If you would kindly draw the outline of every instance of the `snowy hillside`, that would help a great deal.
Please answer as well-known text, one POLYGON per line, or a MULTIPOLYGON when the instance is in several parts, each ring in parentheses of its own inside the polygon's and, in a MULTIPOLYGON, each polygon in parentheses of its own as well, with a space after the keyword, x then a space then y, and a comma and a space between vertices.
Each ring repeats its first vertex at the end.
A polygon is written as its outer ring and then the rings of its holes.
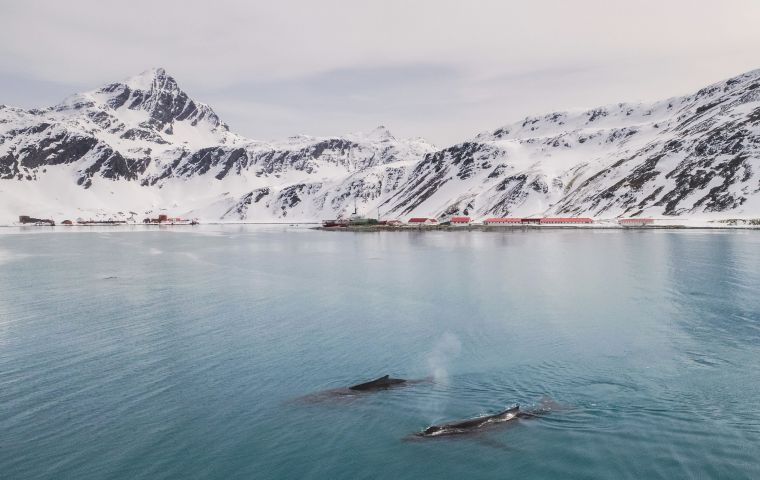
POLYGON ((410 178, 386 203, 399 215, 413 212, 443 214, 465 213, 476 216, 550 214, 604 217, 647 215, 716 217, 760 215, 760 74, 759 70, 705 88, 693 95, 649 104, 621 104, 580 112, 560 112, 525 119, 428 156, 416 166, 410 178))
POLYGON ((136 220, 161 212, 213 221, 313 221, 349 213, 357 205, 360 212, 374 215, 378 208, 384 217, 471 215, 475 217, 540 215, 737 217, 760 217, 760 69, 705 88, 692 95, 649 104, 621 104, 580 112, 561 112, 525 119, 439 151, 421 139, 397 140, 384 126, 367 133, 325 138, 298 136, 279 142, 253 141, 232 133, 209 106, 191 100, 163 69, 154 69, 128 80, 68 98, 60 104, 40 111, 0 106, 0 223, 12 223, 22 214, 48 218, 130 218, 136 220))

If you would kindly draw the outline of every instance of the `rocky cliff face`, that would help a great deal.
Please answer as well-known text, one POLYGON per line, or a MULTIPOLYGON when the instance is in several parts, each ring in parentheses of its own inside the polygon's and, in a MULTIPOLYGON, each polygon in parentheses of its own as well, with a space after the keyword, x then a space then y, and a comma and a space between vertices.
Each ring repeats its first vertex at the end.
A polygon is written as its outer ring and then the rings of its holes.
POLYGON ((579 112, 559 112, 528 118, 440 150, 420 139, 398 140, 384 126, 368 133, 325 138, 298 136, 279 142, 253 141, 232 133, 209 106, 193 101, 163 69, 154 69, 128 80, 71 97, 60 104, 40 111, 0 106, 0 221, 13 221, 19 214, 85 216, 128 216, 164 210, 211 220, 241 221, 312 220, 348 213, 355 205, 366 214, 379 210, 384 217, 469 215, 473 217, 547 214, 605 217, 646 215, 663 216, 760 216, 760 69, 705 88, 694 94, 649 104, 620 104, 579 112))

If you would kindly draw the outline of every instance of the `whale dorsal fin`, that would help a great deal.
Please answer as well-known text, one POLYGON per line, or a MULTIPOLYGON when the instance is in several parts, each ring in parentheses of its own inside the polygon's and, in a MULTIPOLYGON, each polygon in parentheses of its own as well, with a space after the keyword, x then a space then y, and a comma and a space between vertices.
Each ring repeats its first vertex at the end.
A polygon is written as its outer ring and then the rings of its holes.
POLYGON ((385 375, 378 380, 385 380, 389 379, 389 375, 387 374, 385 375))

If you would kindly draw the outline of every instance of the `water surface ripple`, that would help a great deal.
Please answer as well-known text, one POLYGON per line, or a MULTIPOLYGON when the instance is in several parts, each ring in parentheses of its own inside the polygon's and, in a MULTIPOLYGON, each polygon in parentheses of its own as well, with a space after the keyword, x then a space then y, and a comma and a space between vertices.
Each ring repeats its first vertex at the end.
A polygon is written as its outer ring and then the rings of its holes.
POLYGON ((46 234, 34 229, 3 230, 0 239, 0 478, 9 479, 456 478, 760 478, 760 233, 723 231, 594 231, 334 233, 282 227, 204 226, 193 229, 68 229, 46 234), (437 423, 492 413, 514 404, 533 409, 549 398, 557 405, 550 414, 473 436, 439 441, 404 441, 409 434, 437 423), (340 396, 328 392, 385 374, 430 381, 371 394, 340 396))

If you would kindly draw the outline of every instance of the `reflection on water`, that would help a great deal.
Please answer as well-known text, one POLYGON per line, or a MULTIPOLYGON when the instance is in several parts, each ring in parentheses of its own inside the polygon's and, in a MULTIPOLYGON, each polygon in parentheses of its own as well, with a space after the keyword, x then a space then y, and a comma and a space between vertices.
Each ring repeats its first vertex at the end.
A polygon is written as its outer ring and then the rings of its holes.
POLYGON ((204 226, 187 230, 127 228, 38 234, 28 230, 0 235, 0 466, 3 478, 640 478, 757 478, 760 437, 760 234, 753 232, 551 230, 547 231, 481 232, 338 233, 276 227, 204 226), (497 412, 509 406, 535 407, 548 397, 564 407, 551 414, 469 438, 440 442, 403 442, 405 436, 434 424, 497 412), (431 377, 433 381, 359 395, 331 395, 352 384, 386 374, 412 379, 431 377))

